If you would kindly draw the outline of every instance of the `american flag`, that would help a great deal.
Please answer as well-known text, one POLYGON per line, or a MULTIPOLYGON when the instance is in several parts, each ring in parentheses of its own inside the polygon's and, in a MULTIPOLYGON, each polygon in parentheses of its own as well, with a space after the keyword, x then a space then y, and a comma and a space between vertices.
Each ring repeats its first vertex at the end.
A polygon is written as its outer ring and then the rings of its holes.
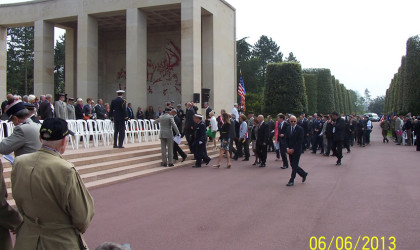
POLYGON ((240 79, 238 87, 238 94, 241 98, 241 104, 243 111, 246 111, 245 99, 246 95, 245 85, 243 80, 242 75, 240 75, 240 79))

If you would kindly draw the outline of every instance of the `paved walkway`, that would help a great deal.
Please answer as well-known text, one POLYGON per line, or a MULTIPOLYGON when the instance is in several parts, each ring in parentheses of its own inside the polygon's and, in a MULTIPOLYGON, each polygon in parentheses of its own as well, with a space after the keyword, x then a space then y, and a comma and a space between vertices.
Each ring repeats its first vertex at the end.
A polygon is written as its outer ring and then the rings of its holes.
MULTIPOLYGON (((232 169, 213 169, 209 167, 198 169, 184 168, 98 189, 92 191, 95 200, 96 214, 86 236, 89 246, 94 249, 100 242, 111 241, 131 244, 133 250, 142 249, 273 249, 301 250, 308 249, 311 236, 325 236, 329 240, 334 236, 353 236, 353 247, 359 236, 396 237, 397 249, 410 250, 420 248, 420 152, 415 152, 415 148, 382 143, 378 124, 372 135, 372 145, 365 148, 354 147, 351 154, 345 154, 342 167, 335 166, 335 159, 306 153, 302 156, 300 165, 309 173, 307 181, 303 185, 297 177, 294 187, 286 187, 291 170, 280 170, 281 162, 275 162, 273 153, 269 154, 268 168, 260 169, 240 161, 234 162, 232 169)), ((362 243, 362 238, 357 249, 362 249, 362 243)), ((388 249, 388 243, 384 249, 388 249)))

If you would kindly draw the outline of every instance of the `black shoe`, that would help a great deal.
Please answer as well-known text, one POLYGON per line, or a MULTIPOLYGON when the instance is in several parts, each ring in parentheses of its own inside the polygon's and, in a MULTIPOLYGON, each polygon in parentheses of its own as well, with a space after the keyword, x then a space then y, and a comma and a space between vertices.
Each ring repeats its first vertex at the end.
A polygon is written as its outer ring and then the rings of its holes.
POLYGON ((162 168, 163 167, 167 167, 167 164, 165 163, 161 163, 162 168))
POLYGON ((118 148, 122 149, 126 147, 123 146, 119 146, 118 148))
POLYGON ((175 157, 172 159, 178 161, 179 160, 178 156, 176 159, 175 157))
POLYGON ((194 165, 194 166, 191 167, 193 168, 201 168, 201 166, 194 165))
POLYGON ((287 166, 282 166, 281 169, 287 169, 289 167, 287 166))
POLYGON ((170 164, 167 166, 172 167, 174 166, 174 164, 170 164))
POLYGON ((256 166, 257 164, 257 162, 255 162, 251 165, 256 166))
POLYGON ((241 161, 249 161, 249 158, 246 158, 241 161))
POLYGON ((113 146, 113 148, 118 148, 118 146, 113 146))
POLYGON ((183 156, 181 162, 184 162, 186 160, 187 156, 183 156))
POLYGON ((348 150, 347 153, 351 153, 351 150, 348 150))
POLYGON ((304 183, 305 182, 308 175, 308 173, 306 173, 306 175, 302 177, 302 182, 304 183))
POLYGON ((323 154, 323 156, 329 157, 329 154, 323 154))
POLYGON ((342 165, 341 161, 338 161, 336 164, 336 166, 341 166, 342 165))
POLYGON ((259 167, 262 168, 267 166, 263 163, 261 163, 259 167))
POLYGON ((233 160, 237 161, 238 160, 238 156, 235 156, 234 155, 233 160))
POLYGON ((210 158, 208 161, 204 161, 204 162, 207 166, 211 160, 210 158))
POLYGON ((195 161, 196 159, 195 158, 191 159, 195 161))
POLYGON ((292 182, 288 182, 286 186, 293 186, 295 184, 292 182))
POLYGON ((311 152, 312 154, 316 154, 316 152, 311 152))

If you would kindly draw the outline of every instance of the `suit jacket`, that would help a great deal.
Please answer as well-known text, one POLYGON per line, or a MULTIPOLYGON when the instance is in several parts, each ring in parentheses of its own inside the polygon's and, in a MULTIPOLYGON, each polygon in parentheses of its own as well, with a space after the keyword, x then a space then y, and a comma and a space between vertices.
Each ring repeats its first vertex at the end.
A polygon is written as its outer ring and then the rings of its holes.
POLYGON ((34 115, 33 115, 29 118, 35 123, 40 124, 40 120, 34 115))
POLYGON ((256 144, 260 146, 264 144, 262 143, 266 143, 267 146, 268 144, 269 134, 269 130, 268 123, 267 125, 264 121, 262 124, 258 125, 259 126, 258 131, 256 144))
POLYGON ((74 107, 75 109, 75 116, 77 120, 83 119, 84 114, 83 113, 83 108, 81 107, 77 104, 76 103, 74 107))
POLYGON ((128 118, 130 119, 134 119, 134 113, 132 109, 132 108, 127 107, 128 118))
POLYGON ((298 125, 296 125, 294 130, 292 134, 292 126, 289 126, 287 130, 286 137, 286 148, 295 150, 294 151, 294 155, 298 154, 300 155, 302 151, 302 146, 304 139, 304 129, 298 125))
POLYGON ((106 110, 104 106, 99 104, 97 104, 94 109, 96 114, 97 119, 103 120, 107 118, 109 117, 105 117, 106 113, 106 110))
POLYGON ((283 121, 283 127, 281 127, 281 123, 279 123, 278 128, 278 141, 281 141, 279 142, 284 143, 285 139, 286 139, 287 129, 288 129, 290 125, 285 121, 283 121), (280 134, 284 134, 284 138, 280 137, 280 134))
POLYGON ((63 159, 61 155, 51 150, 42 148, 37 152, 20 156, 15 159, 14 165, 11 176, 13 194, 18 210, 24 215, 24 222, 19 230, 16 242, 15 249, 80 249, 79 242, 79 237, 76 232, 84 233, 88 227, 94 213, 93 200, 79 175, 71 163, 63 159), (59 230, 53 230, 47 228, 49 227, 54 228, 56 224, 65 226, 59 230), (42 228, 33 222, 36 217, 42 224, 42 228))
POLYGON ((65 102, 61 101, 56 101, 55 104, 54 109, 55 117, 60 118, 65 120, 69 119, 67 117, 67 107, 66 109, 67 104, 65 102))
POLYGON ((71 105, 67 105, 67 119, 74 120, 76 120, 75 106, 71 105))
POLYGON ((126 102, 123 98, 119 97, 115 98, 117 99, 112 100, 110 108, 110 117, 112 117, 114 121, 121 122, 123 122, 128 119, 126 104, 126 102))
POLYGON ((18 212, 8 204, 7 199, 8 196, 3 174, 3 166, 0 160, 0 249, 5 250, 12 250, 12 243, 9 232, 10 229, 14 229, 19 226, 22 221, 22 218, 18 212))
POLYGON ((162 115, 158 118, 158 119, 154 121, 154 124, 160 123, 160 139, 166 139, 173 138, 173 132, 174 130, 176 134, 180 134, 176 124, 175 124, 173 116, 170 115, 166 113, 162 115))
POLYGON ((335 122, 333 126, 334 126, 333 132, 334 130, 333 136, 333 140, 336 141, 344 141, 345 137, 346 129, 346 125, 345 120, 341 117, 339 117, 335 122))
POLYGON ((14 152, 15 156, 16 157, 20 155, 34 152, 40 149, 41 143, 39 137, 40 124, 34 123, 29 117, 24 123, 19 125, 15 127, 13 133, 9 136, 3 139, 0 144, 0 154, 8 155, 14 152))
POLYGON ((186 119, 185 124, 185 130, 187 131, 191 129, 191 126, 194 126, 194 122, 193 120, 195 112, 194 111, 192 108, 186 110, 186 116, 185 114, 186 119))
POLYGON ((52 118, 53 116, 53 112, 51 106, 51 104, 47 101, 45 101, 41 103, 38 111, 39 115, 40 116, 42 120, 44 120, 48 118, 52 118))
POLYGON ((205 145, 203 146, 205 147, 207 139, 206 136, 206 126, 204 122, 205 121, 202 121, 200 122, 194 126, 195 131, 194 132, 194 140, 192 145, 195 147, 201 146, 205 145), (201 140, 202 144, 198 144, 201 140))
MULTIPOLYGON (((182 121, 180 117, 179 118, 177 114, 175 117, 174 115, 174 121, 178 129, 178 132, 181 132, 182 130, 182 121)), ((176 135, 175 131, 173 131, 173 135, 175 136, 176 135)))

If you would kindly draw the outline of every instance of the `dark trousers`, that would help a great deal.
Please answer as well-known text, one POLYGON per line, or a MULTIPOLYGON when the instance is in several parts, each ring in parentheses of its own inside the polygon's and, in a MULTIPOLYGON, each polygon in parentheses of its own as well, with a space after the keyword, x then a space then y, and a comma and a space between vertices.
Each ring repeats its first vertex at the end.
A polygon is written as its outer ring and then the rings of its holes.
POLYGON ((416 137, 416 143, 417 147, 416 145, 416 151, 420 151, 420 137, 418 134, 416 137))
POLYGON ((242 157, 243 155, 243 151, 240 145, 239 138, 238 139, 234 139, 235 143, 236 150, 235 155, 239 156, 237 157, 242 157))
POLYGON ((238 154, 237 150, 233 147, 233 143, 235 139, 233 138, 230 139, 229 148, 229 153, 230 157, 233 157, 233 154, 236 155, 238 154))
POLYGON ((267 155, 267 145, 259 144, 258 143, 256 148, 257 152, 257 153, 260 159, 262 164, 265 164, 266 163, 267 155))
POLYGON ((350 146, 350 142, 349 138, 346 137, 342 145, 343 145, 342 148, 346 148, 349 153, 351 151, 350 146))
POLYGON ((279 142, 280 155, 282 159, 283 163, 284 168, 285 167, 288 167, 289 163, 288 165, 287 152, 285 139, 281 139, 279 142))
POLYGON ((365 130, 364 136, 365 144, 369 144, 370 142, 370 136, 371 130, 365 130))
POLYGON ((296 174, 300 174, 298 175, 302 177, 306 176, 307 173, 300 167, 299 166, 299 162, 301 154, 299 153, 300 154, 295 154, 289 155, 290 164, 292 168, 292 172, 291 177, 289 181, 290 182, 294 182, 294 180, 296 176, 296 174))
POLYGON ((238 143, 238 147, 237 152, 244 152, 244 155, 246 159, 249 159, 250 155, 249 148, 249 139, 246 139, 244 142, 243 139, 239 139, 238 143))
POLYGON ((342 149, 343 141, 339 141, 333 140, 332 150, 334 155, 336 156, 338 160, 337 162, 341 162, 342 157, 343 159, 342 153, 342 149))
POLYGON ((365 145, 364 131, 359 131, 357 134, 357 143, 360 145, 365 145))
POLYGON ((326 155, 330 155, 331 149, 332 149, 333 139, 331 137, 328 137, 326 138, 327 142, 327 148, 325 153, 326 155))
POLYGON ((349 138, 350 146, 353 147, 355 139, 354 133, 352 133, 354 132, 350 133, 349 138))
POLYGON ((321 148, 321 152, 323 152, 324 151, 322 143, 322 137, 318 134, 314 134, 312 138, 312 150, 315 154, 319 145, 321 148))
POLYGON ((311 144, 311 135, 307 136, 305 136, 304 141, 304 143, 307 149, 309 149, 311 144))
POLYGON ((125 121, 114 121, 114 148, 115 146, 122 147, 123 145, 123 144, 125 137, 125 121), (117 143, 118 140, 118 145, 117 143))
POLYGON ((195 166, 200 167, 201 167, 202 162, 209 162, 210 160, 210 158, 208 157, 205 143, 204 143, 200 145, 195 145, 194 148, 194 154, 196 161, 196 162, 195 166))
POLYGON ((176 142, 174 142, 173 147, 173 158, 176 160, 178 160, 178 153, 182 158, 186 158, 187 156, 186 154, 180 147, 176 142))

